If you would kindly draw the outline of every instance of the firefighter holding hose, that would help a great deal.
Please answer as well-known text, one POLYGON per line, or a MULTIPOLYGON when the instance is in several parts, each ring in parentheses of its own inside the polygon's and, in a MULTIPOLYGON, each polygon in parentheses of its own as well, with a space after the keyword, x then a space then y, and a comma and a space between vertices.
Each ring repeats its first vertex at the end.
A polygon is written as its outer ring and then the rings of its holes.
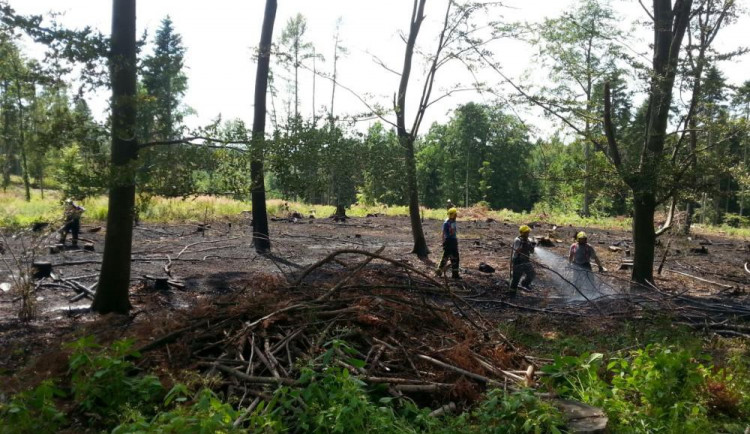
POLYGON ((576 242, 571 245, 569 252, 568 262, 575 265, 580 268, 591 271, 592 270, 591 259, 593 259, 597 265, 599 272, 606 272, 607 270, 602 264, 596 253, 595 249, 587 243, 587 234, 581 231, 576 234, 576 242))
POLYGON ((514 240, 511 257, 511 265, 512 274, 510 288, 515 292, 519 286, 522 277, 524 277, 521 288, 527 290, 531 290, 531 285, 536 275, 530 256, 534 251, 536 244, 528 238, 531 231, 530 227, 526 225, 522 225, 519 229, 519 236, 514 240))

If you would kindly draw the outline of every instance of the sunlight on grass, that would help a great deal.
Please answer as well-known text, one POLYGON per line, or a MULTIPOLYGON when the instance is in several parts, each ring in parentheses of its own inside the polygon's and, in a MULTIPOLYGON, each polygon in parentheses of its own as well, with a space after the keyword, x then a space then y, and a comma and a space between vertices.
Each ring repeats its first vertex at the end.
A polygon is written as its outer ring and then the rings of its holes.
MULTIPOLYGON (((159 223, 201 222, 205 220, 249 218, 243 211, 252 211, 250 202, 221 197, 205 196, 183 198, 173 198, 153 197, 141 215, 141 221, 159 223)), ((32 190, 32 201, 24 201, 23 188, 15 183, 5 192, 0 192, 0 224, 4 227, 22 227, 38 221, 55 222, 62 219, 62 197, 58 191, 45 190, 44 200, 38 190, 32 190)), ((525 224, 539 222, 562 226, 614 228, 629 231, 632 225, 632 219, 624 217, 594 217, 584 218, 576 214, 559 214, 532 211, 519 213, 506 209, 494 210, 477 206, 468 208, 459 208, 459 220, 464 221, 492 219, 515 224, 525 224)), ((294 211, 305 217, 327 218, 335 213, 335 205, 314 205, 269 198, 267 202, 268 214, 273 217, 286 217, 294 211)), ((384 205, 370 206, 355 205, 346 210, 349 217, 363 217, 373 215, 406 217, 410 214, 407 206, 388 206, 384 205)), ((699 234, 712 235, 721 235, 745 239, 750 238, 750 228, 736 228, 725 225, 719 226, 694 225, 694 231, 699 234)), ((85 199, 81 204, 87 209, 84 217, 88 220, 105 221, 107 213, 107 196, 101 196, 85 199)), ((446 210, 422 208, 422 218, 442 220, 446 217, 446 210)))

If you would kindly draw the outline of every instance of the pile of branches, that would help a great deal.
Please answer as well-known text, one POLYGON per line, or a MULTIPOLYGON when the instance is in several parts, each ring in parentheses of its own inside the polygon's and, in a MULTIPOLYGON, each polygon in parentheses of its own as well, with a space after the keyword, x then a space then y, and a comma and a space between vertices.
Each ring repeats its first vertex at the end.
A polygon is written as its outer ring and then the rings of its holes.
POLYGON ((269 399, 273 390, 281 385, 291 387, 300 386, 300 374, 303 368, 323 368, 322 354, 334 354, 324 363, 333 363, 369 385, 379 385, 395 396, 409 396, 426 404, 439 406, 453 402, 468 403, 475 401, 487 387, 513 388, 518 384, 531 385, 536 367, 522 355, 447 284, 402 262, 379 255, 382 249, 375 253, 358 250, 339 250, 294 276, 287 276, 288 282, 280 288, 253 296, 243 303, 207 315, 140 348, 146 359, 158 359, 179 368, 197 368, 207 374, 222 376, 223 391, 229 396, 269 399), (352 258, 365 258, 353 263, 352 258))

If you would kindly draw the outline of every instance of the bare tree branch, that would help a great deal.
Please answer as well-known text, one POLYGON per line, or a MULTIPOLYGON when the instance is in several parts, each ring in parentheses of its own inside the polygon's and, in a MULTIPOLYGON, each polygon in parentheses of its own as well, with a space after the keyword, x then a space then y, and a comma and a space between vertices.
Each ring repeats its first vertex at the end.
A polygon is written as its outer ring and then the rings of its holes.
POLYGON ((655 22, 655 19, 652 13, 646 7, 642 1, 643 0, 638 0, 640 5, 652 21, 653 22, 655 22))

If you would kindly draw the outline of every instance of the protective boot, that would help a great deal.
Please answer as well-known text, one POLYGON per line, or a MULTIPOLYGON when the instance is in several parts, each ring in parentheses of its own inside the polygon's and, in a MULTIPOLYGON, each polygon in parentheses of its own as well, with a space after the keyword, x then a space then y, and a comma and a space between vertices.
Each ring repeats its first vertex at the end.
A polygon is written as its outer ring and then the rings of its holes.
POLYGON ((457 270, 453 270, 452 273, 452 278, 454 279, 461 280, 461 278, 458 271, 457 270))

